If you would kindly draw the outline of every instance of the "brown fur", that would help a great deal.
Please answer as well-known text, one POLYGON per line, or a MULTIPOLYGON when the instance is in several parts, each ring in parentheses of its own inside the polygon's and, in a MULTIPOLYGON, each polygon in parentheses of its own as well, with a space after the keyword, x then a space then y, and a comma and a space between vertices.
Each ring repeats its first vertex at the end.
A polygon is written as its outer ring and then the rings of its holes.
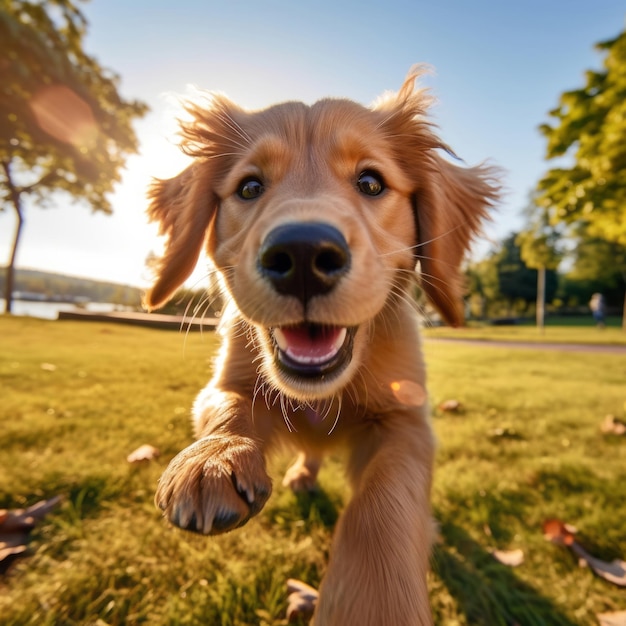
POLYGON ((204 246, 235 306, 223 325, 223 344, 214 377, 198 397, 193 411, 197 440, 174 459, 160 480, 156 501, 174 524, 209 534, 232 530, 260 511, 272 490, 263 459, 273 444, 287 442, 301 452, 284 480, 295 489, 312 489, 324 451, 341 444, 349 449, 348 474, 354 493, 336 528, 328 567, 314 615, 315 626, 431 624, 426 582, 431 540, 429 497, 434 446, 428 419, 425 380, 416 316, 410 293, 418 261, 425 293, 451 324, 463 323, 460 262, 498 193, 490 168, 461 169, 439 154, 449 150, 439 141, 426 117, 429 97, 413 87, 418 71, 411 72, 398 94, 388 95, 369 109, 347 100, 322 100, 313 105, 285 103, 257 112, 246 112, 223 97, 214 97, 206 106, 188 105, 193 120, 182 125, 184 150, 195 158, 193 164, 173 180, 157 181, 151 189, 150 218, 159 222, 168 244, 145 302, 152 309, 164 303, 189 276, 204 246), (324 222, 343 234, 351 259, 348 271, 330 291, 305 300, 277 291, 258 269, 259 249, 278 225, 324 222), (328 326, 356 328, 350 361, 338 374, 326 377, 296 377, 277 368, 271 329, 299 324, 305 321, 328 326), (356 178, 366 169, 383 175, 387 189, 379 196, 364 195, 356 187, 356 178), (240 182, 252 174, 262 180, 266 191, 254 200, 243 200, 235 193, 240 182))

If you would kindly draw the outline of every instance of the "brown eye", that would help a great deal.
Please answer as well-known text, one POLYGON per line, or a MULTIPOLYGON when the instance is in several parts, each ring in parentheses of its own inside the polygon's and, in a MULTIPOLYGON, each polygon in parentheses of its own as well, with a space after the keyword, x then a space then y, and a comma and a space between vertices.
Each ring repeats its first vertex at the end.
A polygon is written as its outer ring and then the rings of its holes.
POLYGON ((385 189, 385 185, 383 179, 377 172, 366 170, 359 174, 356 185, 358 190, 365 195, 374 196, 380 195, 385 189))
POLYGON ((265 190, 265 188, 261 180, 255 177, 250 177, 243 180, 239 185, 236 192, 239 197, 244 200, 252 200, 257 198, 262 195, 265 190))

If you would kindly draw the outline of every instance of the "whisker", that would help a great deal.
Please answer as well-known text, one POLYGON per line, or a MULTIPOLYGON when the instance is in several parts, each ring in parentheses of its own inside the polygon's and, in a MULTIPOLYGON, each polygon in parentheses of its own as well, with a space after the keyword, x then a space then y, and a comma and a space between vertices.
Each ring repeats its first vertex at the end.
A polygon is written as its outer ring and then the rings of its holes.
POLYGON ((422 273, 420 277, 421 282, 431 286, 435 290, 439 292, 447 301, 449 303, 454 306, 455 302, 447 290, 442 289, 441 285, 437 285, 434 281, 438 281, 444 285, 448 284, 445 281, 431 275, 422 273))
POLYGON ((331 428, 326 435, 330 436, 335 429, 339 421, 341 413, 342 404, 342 400, 341 396, 337 396, 337 404, 338 406, 336 415, 335 419, 331 428))
POLYGON ((263 380, 261 376, 257 375, 253 391, 251 406, 251 421, 254 426, 255 422, 255 409, 257 397, 260 392, 263 397, 265 395, 264 392, 265 381, 263 380))
POLYGON ((286 406, 288 399, 286 399, 284 395, 280 394, 280 402, 281 412, 286 425, 290 433, 297 432, 297 429, 295 428, 288 415, 288 407, 286 406))
MULTIPOLYGON (((456 231, 464 226, 463 224, 458 224, 447 231, 428 240, 419 242, 416 244, 402 248, 396 249, 390 252, 386 253, 382 253, 378 255, 381 258, 399 253, 399 252, 414 251, 419 248, 434 242, 445 237, 450 235, 456 231)), ((427 256, 422 258, 428 258, 427 256)))

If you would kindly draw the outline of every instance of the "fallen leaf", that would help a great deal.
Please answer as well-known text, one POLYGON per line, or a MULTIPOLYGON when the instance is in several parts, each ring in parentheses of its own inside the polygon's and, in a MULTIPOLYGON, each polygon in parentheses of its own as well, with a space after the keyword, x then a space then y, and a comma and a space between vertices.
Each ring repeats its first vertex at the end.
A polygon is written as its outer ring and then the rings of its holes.
POLYGON ((490 439, 507 439, 522 440, 523 438, 514 428, 506 427, 498 427, 489 431, 488 435, 490 439))
POLYGON ((626 562, 622 560, 618 559, 608 562, 599 559, 588 553, 579 543, 575 541, 575 535, 576 529, 557 519, 548 519, 543 524, 543 531, 546 539, 556 544, 568 547, 578 558, 580 564, 588 566, 593 570, 595 574, 612 583, 622 587, 626 587, 626 562))
POLYGON ((520 565, 524 562, 524 553, 522 549, 518 549, 508 551, 496 550, 491 551, 492 556, 498 561, 502 564, 511 567, 516 567, 520 565))
POLYGON ((41 501, 25 509, 5 510, 0 510, 0 539, 2 534, 25 530, 31 530, 34 526, 36 522, 42 519, 49 512, 61 502, 63 496, 54 496, 56 497, 41 501))
POLYGON ((60 495, 47 500, 41 501, 25 509, 5 510, 0 510, 0 573, 4 573, 15 558, 25 553, 29 535, 36 524, 63 499, 60 495))
POLYGON ((620 611, 618 612, 597 614, 598 621, 600 626, 626 626, 626 611, 620 611))
POLYGON ((459 412, 462 408, 462 404, 458 400, 452 399, 441 402, 438 407, 440 411, 451 412, 459 412))
POLYGON ((546 539, 555 543, 563 545, 570 545, 574 540, 574 536, 578 530, 574 526, 567 524, 556 518, 551 518, 544 521, 543 526, 543 534, 546 539))
POLYGON ((22 554, 27 550, 26 545, 23 544, 15 546, 10 546, 5 543, 0 541, 0 575, 6 572, 13 561, 16 558, 22 554))
POLYGON ((152 460, 156 458, 160 455, 160 451, 156 448, 148 444, 144 444, 139 447, 129 454, 127 458, 128 463, 135 463, 143 461, 148 461, 152 460))
POLYGON ((610 562, 606 562, 594 557, 586 551, 578 543, 574 542, 571 547, 572 551, 578 556, 580 561, 587 565, 600 577, 612 583, 621 587, 626 587, 626 561, 616 559, 610 562))
POLYGON ((622 435, 626 435, 626 422, 619 419, 612 415, 607 415, 603 421, 600 427, 602 432, 606 434, 622 435))

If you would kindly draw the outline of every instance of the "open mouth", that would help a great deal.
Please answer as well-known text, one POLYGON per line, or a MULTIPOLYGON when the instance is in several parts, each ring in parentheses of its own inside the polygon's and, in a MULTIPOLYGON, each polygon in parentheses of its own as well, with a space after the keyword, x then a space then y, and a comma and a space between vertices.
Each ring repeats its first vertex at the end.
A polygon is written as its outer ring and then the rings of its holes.
POLYGON ((341 370, 351 361, 353 341, 356 328, 304 323, 292 326, 276 327, 271 330, 275 348, 275 359, 278 367, 289 374, 309 378, 316 377, 320 378, 341 370))

